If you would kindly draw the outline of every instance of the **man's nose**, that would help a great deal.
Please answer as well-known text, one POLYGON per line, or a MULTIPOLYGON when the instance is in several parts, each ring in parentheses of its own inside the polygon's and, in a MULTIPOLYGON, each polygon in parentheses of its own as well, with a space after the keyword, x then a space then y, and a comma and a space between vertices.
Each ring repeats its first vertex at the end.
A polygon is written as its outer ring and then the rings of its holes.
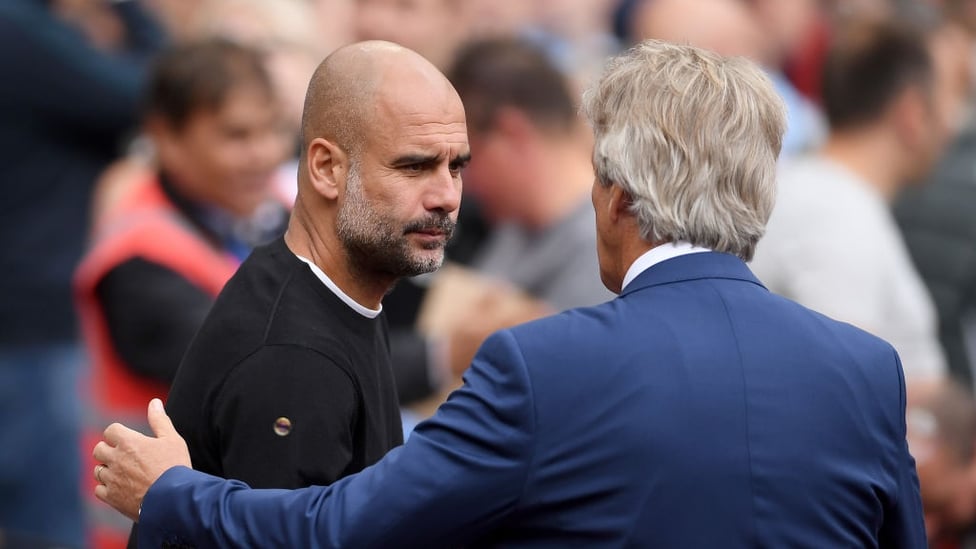
POLYGON ((462 183, 460 177, 452 174, 450 169, 446 166, 436 171, 433 176, 424 198, 424 208, 429 211, 438 210, 448 213, 452 212, 458 209, 460 204, 462 183))

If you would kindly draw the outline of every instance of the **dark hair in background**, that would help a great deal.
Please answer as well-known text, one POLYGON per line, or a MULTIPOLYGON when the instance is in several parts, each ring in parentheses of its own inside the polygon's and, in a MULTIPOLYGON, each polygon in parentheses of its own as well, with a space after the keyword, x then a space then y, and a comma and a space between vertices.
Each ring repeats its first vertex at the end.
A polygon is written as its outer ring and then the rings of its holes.
POLYGON ((463 101, 468 126, 475 131, 485 131, 491 127, 500 108, 513 107, 523 112, 540 127, 558 131, 567 131, 575 123, 578 109, 566 77, 542 50, 528 42, 514 38, 497 38, 468 43, 460 49, 447 75, 463 101))
POLYGON ((933 79, 933 64, 927 41, 927 27, 906 22, 855 22, 840 28, 826 57, 823 70, 822 99, 827 118, 833 129, 845 129, 876 121, 898 96, 909 87, 917 86, 927 93, 931 92, 933 79))
POLYGON ((144 107, 144 115, 161 117, 177 128, 181 128, 193 114, 201 110, 218 110, 233 90, 252 86, 267 94, 270 101, 273 95, 272 81, 266 67, 263 55, 256 49, 222 38, 211 38, 199 41, 178 45, 161 54, 155 62, 148 85, 144 107))

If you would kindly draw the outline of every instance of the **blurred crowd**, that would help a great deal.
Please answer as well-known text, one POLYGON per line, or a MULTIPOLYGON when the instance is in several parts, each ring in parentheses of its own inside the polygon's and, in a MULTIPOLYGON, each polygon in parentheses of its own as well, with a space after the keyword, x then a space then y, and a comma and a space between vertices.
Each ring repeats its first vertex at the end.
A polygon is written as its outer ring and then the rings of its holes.
POLYGON ((789 125, 780 162, 778 201, 752 267, 770 290, 883 337, 898 349, 908 384, 908 436, 917 463, 931 547, 976 547, 976 116, 976 0, 6 0, 0 4, 0 156, 0 424, 0 547, 124 546, 131 523, 91 498, 90 439, 112 420, 140 423, 150 396, 163 396, 190 341, 223 284, 252 249, 282 235, 295 194, 304 95, 317 63, 339 46, 368 38, 394 41, 424 55, 450 78, 465 105, 472 158, 466 169, 459 226, 441 271, 402 281, 384 301, 406 434, 455 387, 479 344, 494 330, 569 308, 595 304, 614 297, 600 282, 591 194, 590 132, 578 115, 580 91, 599 72, 606 57, 646 38, 680 42, 752 59, 763 67, 787 106, 789 125))

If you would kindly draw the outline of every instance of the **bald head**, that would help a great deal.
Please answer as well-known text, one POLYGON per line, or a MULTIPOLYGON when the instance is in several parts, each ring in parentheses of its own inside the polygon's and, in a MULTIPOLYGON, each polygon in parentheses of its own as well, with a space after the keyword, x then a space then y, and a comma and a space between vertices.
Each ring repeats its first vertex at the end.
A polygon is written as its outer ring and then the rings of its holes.
POLYGON ((303 157, 311 140, 320 136, 336 144, 353 157, 357 156, 367 138, 367 131, 378 112, 376 107, 384 97, 394 96, 403 89, 428 86, 431 93, 442 92, 446 89, 453 91, 447 79, 426 59, 413 51, 393 43, 382 41, 365 41, 346 46, 335 51, 322 62, 312 76, 306 96, 302 121, 303 157))

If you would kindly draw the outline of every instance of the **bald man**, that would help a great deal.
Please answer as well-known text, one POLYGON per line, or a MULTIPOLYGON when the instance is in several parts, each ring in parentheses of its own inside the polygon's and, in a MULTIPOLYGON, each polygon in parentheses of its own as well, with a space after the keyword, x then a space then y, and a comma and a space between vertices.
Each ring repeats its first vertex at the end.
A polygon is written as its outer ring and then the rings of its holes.
POLYGON ((375 462, 403 439, 390 361, 387 325, 380 301, 398 278, 434 271, 442 264, 444 247, 454 228, 461 190, 460 170, 470 157, 462 102, 445 77, 417 53, 387 42, 361 42, 336 51, 319 66, 308 89, 302 122, 303 142, 296 203, 285 237, 255 251, 226 285, 180 366, 166 408, 186 440, 196 468, 258 487, 292 488, 330 484, 375 462))

